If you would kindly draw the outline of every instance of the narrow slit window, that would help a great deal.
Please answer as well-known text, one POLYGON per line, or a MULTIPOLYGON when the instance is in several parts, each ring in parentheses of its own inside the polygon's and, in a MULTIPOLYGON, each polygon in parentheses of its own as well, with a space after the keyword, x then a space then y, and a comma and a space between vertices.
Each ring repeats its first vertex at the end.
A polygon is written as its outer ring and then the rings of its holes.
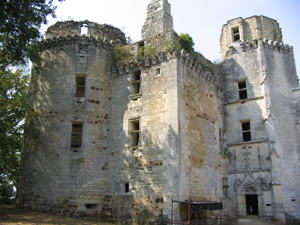
POLYGON ((81 147, 82 143, 82 130, 83 124, 81 123, 72 123, 71 140, 71 147, 76 148, 81 147))
POLYGON ((83 76, 76 76, 75 79, 75 97, 82 98, 85 96, 85 78, 87 77, 83 76))
POLYGON ((130 123, 130 132, 131 144, 131 148, 133 149, 137 149, 139 145, 140 135, 140 120, 138 119, 134 119, 136 120, 131 120, 130 123))
POLYGON ((229 187, 228 182, 228 178, 224 177, 222 178, 223 190, 223 197, 226 198, 228 197, 228 189, 229 187))
POLYGON ((233 28, 232 29, 233 39, 234 43, 235 41, 239 41, 240 40, 240 36, 239 27, 235 27, 233 28))
POLYGON ((131 84, 131 93, 132 95, 137 94, 141 93, 140 92, 140 86, 141 74, 141 70, 135 70, 132 75, 131 84))
POLYGON ((144 57, 144 49, 145 51, 144 46, 144 42, 140 42, 139 45, 139 56, 144 57))
POLYGON ((243 122, 242 124, 242 128, 243 142, 247 142, 251 141, 251 134, 250 123, 249 121, 247 122, 243 122))
POLYGON ((125 193, 129 193, 130 192, 129 183, 125 183, 124 185, 124 189, 125 193))
POLYGON ((156 75, 159 75, 161 72, 160 68, 157 68, 156 71, 156 75))
POLYGON ((246 81, 245 79, 244 81, 238 82, 239 95, 239 99, 242 100, 242 99, 246 99, 248 98, 247 94, 247 90, 246 81))
POLYGON ((220 130, 219 133, 220 148, 220 152, 223 153, 224 153, 225 143, 224 135, 224 131, 222 130, 220 130))

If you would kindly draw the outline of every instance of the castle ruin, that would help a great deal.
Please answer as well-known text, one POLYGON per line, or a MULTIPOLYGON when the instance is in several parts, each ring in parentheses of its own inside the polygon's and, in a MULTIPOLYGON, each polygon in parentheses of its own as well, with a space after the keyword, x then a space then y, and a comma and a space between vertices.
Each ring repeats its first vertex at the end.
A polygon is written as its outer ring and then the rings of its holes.
MULTIPOLYGON (((110 221, 131 221, 143 211, 147 211, 153 220, 187 220, 189 216, 184 201, 211 202, 222 202, 222 211, 209 211, 205 216, 211 218, 225 218, 251 215, 270 216, 289 225, 300 220, 300 200, 299 131, 300 127, 299 86, 292 46, 282 44, 282 33, 276 20, 263 16, 232 19, 223 26, 220 41, 223 61, 218 64, 211 63, 200 54, 179 49, 176 41, 178 36, 174 31, 170 5, 167 0, 152 0, 148 7, 147 18, 142 30, 142 41, 123 47, 131 52, 131 59, 123 62, 116 61, 115 48, 126 45, 125 35, 117 28, 88 21, 77 22, 71 21, 59 22, 49 28, 46 34, 43 67, 41 74, 32 73, 29 101, 39 115, 27 125, 21 163, 21 175, 19 183, 18 205, 70 216, 100 216, 110 221), (179 204, 173 204, 172 200, 178 200, 179 204)), ((190 214, 192 221, 203 217, 203 209, 190 214)))

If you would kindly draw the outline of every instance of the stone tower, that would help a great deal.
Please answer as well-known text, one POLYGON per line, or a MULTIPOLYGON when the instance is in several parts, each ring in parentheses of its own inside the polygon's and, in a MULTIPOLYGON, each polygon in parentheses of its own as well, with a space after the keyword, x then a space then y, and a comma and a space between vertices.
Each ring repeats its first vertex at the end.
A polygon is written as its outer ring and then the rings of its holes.
POLYGON ((207 218, 226 218, 251 215, 269 216, 290 224, 299 221, 300 215, 298 204, 300 194, 299 163, 299 86, 295 66, 293 48, 282 43, 282 34, 277 21, 263 16, 254 16, 246 19, 240 18, 228 21, 223 27, 220 43, 222 51, 223 61, 215 65, 197 52, 188 53, 174 44, 177 36, 173 29, 173 23, 168 0, 152 0, 148 7, 147 18, 142 30, 143 40, 126 46, 124 34, 116 28, 87 21, 76 22, 72 21, 59 22, 49 28, 46 35, 43 70, 41 74, 32 73, 29 101, 38 113, 29 123, 25 131, 25 141, 22 155, 18 205, 65 215, 105 219, 111 222, 121 221, 131 223, 141 216, 149 215, 148 220, 164 223, 169 219, 185 220, 189 218, 187 201, 202 207, 194 207, 192 221, 207 218), (223 204, 223 210, 204 213, 203 204, 223 204), (120 59, 119 51, 129 57, 120 59))
POLYGON ((174 30, 173 29, 173 19, 171 15, 171 7, 167 0, 152 0, 150 4, 148 5, 147 16, 145 23, 142 29, 142 39, 146 39, 156 34, 162 33, 170 29, 174 30))
POLYGON ((294 57, 293 48, 282 43, 282 34, 277 21, 263 16, 255 16, 245 19, 239 18, 229 21, 223 28, 221 38, 221 46, 223 58, 222 66, 224 95, 224 105, 226 113, 225 122, 226 149, 229 159, 230 168, 225 178, 230 188, 226 194, 237 206, 231 208, 236 215, 248 215, 252 213, 264 216, 273 216, 282 221, 288 221, 293 220, 294 216, 300 217, 296 202, 296 197, 299 193, 300 180, 298 176, 299 166, 299 136, 298 129, 299 107, 299 86, 294 57), (255 205, 255 212, 249 209, 255 205))
POLYGON ((82 189, 82 185, 97 179, 101 184, 106 182, 104 166, 105 162, 105 153, 108 146, 107 138, 108 132, 109 110, 110 76, 109 71, 111 54, 114 42, 125 43, 125 36, 119 29, 106 25, 101 25, 87 21, 78 22, 68 21, 57 23, 48 29, 44 43, 46 48, 42 55, 45 60, 41 74, 32 73, 30 86, 29 101, 37 113, 37 118, 30 123, 27 128, 21 163, 22 178, 20 179, 19 196, 21 204, 39 210, 49 210, 55 212, 71 212, 74 206, 78 209, 85 208, 95 208, 95 195, 87 197, 84 205, 78 199, 78 191, 82 189))

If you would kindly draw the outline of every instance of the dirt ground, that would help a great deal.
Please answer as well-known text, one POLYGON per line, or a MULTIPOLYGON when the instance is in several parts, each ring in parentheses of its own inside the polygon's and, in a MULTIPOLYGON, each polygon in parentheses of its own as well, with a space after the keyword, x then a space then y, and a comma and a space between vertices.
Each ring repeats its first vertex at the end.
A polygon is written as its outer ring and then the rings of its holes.
MULTIPOLYGON (((45 213, 37 212, 26 210, 19 210, 11 206, 0 206, 0 225, 54 225, 58 224, 63 225, 89 225, 93 224, 108 225, 117 225, 119 224, 114 224, 95 221, 86 221, 79 219, 73 219, 64 217, 56 216, 45 213)), ((218 224, 225 225, 274 225, 279 223, 274 222, 267 218, 262 218, 255 216, 250 216, 243 218, 239 218, 239 219, 221 223, 212 221, 204 224, 211 225, 220 225, 218 224)))
POLYGON ((79 219, 73 219, 64 217, 56 216, 45 213, 31 211, 25 210, 19 210, 15 208, 13 207, 15 206, 0 206, 0 225, 54 225, 58 224, 63 225, 79 225, 77 224, 84 225, 98 224, 105 225, 113 225, 110 223, 102 223, 98 222, 86 221, 79 219))
POLYGON ((269 218, 254 216, 247 216, 247 217, 236 219, 238 220, 230 221, 230 223, 223 223, 222 225, 255 225, 275 225, 275 224, 279 225, 280 224, 273 221, 269 218))

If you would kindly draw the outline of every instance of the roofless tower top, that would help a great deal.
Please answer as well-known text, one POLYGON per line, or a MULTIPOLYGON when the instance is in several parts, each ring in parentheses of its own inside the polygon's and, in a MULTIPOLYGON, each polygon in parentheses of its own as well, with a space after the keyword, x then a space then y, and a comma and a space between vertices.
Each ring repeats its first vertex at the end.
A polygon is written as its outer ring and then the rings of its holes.
POLYGON ((142 39, 145 39, 151 36, 156 34, 161 33, 170 29, 173 29, 173 19, 171 15, 171 7, 168 1, 169 0, 152 0, 148 6, 147 13, 147 17, 144 25, 142 28, 142 39))

